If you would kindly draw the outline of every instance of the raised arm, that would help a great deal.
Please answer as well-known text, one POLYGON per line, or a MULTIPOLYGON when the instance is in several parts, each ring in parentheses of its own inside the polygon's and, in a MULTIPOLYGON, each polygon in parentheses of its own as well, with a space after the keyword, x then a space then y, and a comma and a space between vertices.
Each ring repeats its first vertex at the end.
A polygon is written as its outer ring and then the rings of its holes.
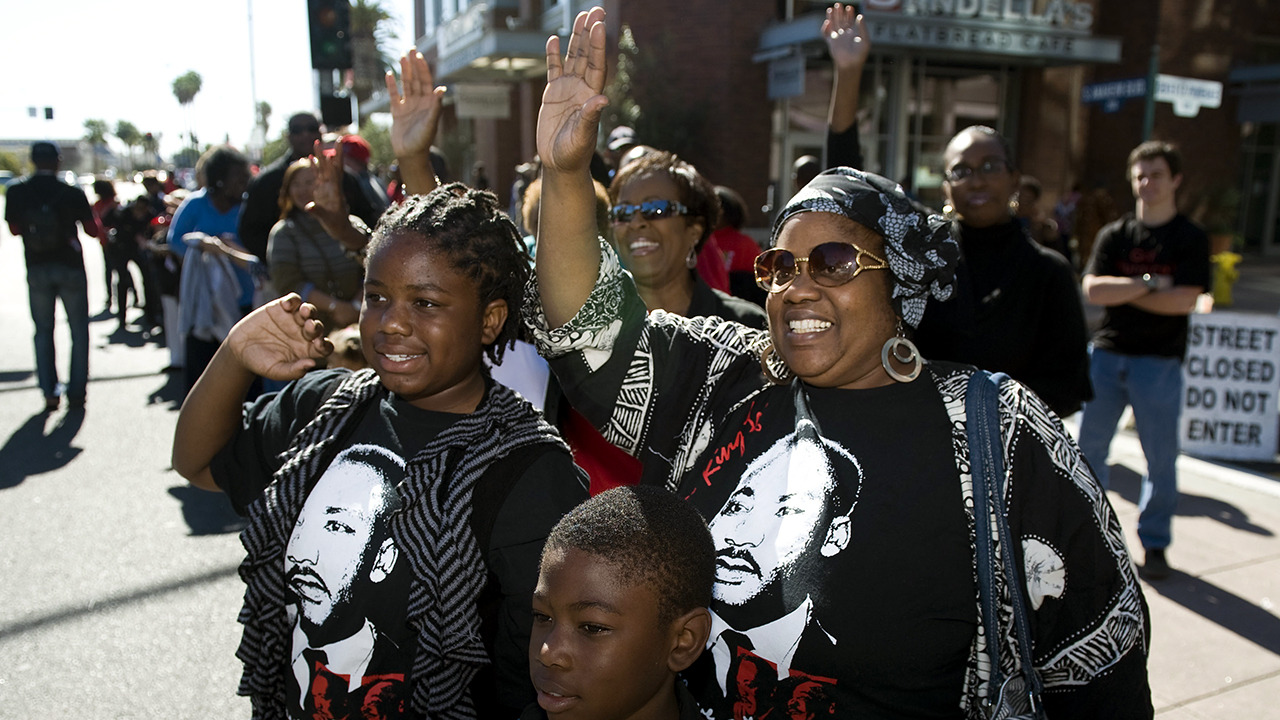
POLYGON ((401 76, 404 89, 402 94, 391 71, 386 72, 385 80, 390 102, 392 125, 390 137, 393 151, 396 156, 406 194, 427 194, 439 185, 430 161, 430 149, 435 140, 441 113, 441 100, 445 92, 444 86, 436 87, 428 64, 420 52, 414 49, 400 58, 401 76))
POLYGON ((343 187, 345 173, 343 168, 344 143, 335 143, 335 154, 330 158, 322 152, 321 143, 316 141, 314 154, 309 158, 316 177, 313 200, 306 205, 305 210, 319 221, 326 232, 348 250, 361 251, 367 243, 370 235, 367 225, 357 228, 352 222, 349 208, 343 187))
POLYGON ((597 135, 600 116, 608 101, 602 93, 606 73, 604 10, 598 6, 576 17, 565 57, 561 60, 559 37, 552 36, 546 44, 548 79, 538 120, 537 146, 542 162, 542 191, 537 236, 539 240, 536 267, 543 308, 551 328, 558 327, 573 318, 588 298, 597 276, 600 261, 595 215, 595 198, 589 166, 597 135))
POLYGON ((256 310, 234 326, 183 403, 176 426, 172 451, 172 467, 192 484, 203 489, 218 491, 210 470, 212 459, 234 436, 241 422, 241 408, 244 396, 256 375, 282 381, 296 379, 315 366, 317 360, 332 352, 332 346, 324 336, 325 328, 314 318, 315 308, 302 302, 297 293, 291 293, 256 310))
POLYGON ((870 44, 862 15, 858 14, 854 6, 837 3, 827 9, 821 32, 833 61, 833 86, 828 118, 829 129, 834 133, 844 133, 856 123, 859 100, 861 76, 870 51, 870 44))

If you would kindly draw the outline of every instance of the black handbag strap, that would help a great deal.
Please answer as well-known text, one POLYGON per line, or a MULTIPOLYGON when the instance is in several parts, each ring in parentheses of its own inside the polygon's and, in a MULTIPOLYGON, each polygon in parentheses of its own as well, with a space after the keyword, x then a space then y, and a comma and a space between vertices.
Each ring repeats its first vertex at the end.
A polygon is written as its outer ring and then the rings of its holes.
POLYGON ((989 701, 998 693, 1004 681, 1000 660, 1000 640, 998 600, 995 596, 995 577, 1003 563, 1006 584, 1013 610, 1014 630, 1018 643, 1020 664, 1033 712, 1041 707, 1042 684, 1032 662, 1029 620, 1022 592, 1022 573, 1013 554, 1012 539, 1004 503, 1004 459, 999 420, 999 387, 1008 375, 978 370, 970 379, 966 399, 966 423, 974 501, 977 570, 983 624, 987 650, 990 661, 989 701), (992 540, 992 517, 999 537, 1001 558, 997 558, 992 540))

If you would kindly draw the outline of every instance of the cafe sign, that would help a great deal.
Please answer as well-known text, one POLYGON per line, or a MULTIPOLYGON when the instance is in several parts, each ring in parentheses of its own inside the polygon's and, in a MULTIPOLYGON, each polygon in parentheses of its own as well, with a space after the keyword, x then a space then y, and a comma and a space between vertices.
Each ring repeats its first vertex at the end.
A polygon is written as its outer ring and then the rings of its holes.
POLYGON ((873 47, 950 51, 1055 60, 1063 62, 1118 62, 1121 46, 1118 39, 1097 37, 1090 34, 1094 20, 1092 4, 1063 0, 867 0, 862 7, 873 47))

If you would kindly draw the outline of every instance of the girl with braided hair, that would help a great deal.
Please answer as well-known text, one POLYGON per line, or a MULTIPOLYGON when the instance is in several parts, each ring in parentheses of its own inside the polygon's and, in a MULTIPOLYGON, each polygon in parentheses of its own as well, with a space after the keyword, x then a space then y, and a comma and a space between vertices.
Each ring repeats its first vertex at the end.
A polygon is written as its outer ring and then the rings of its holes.
MULTIPOLYGON (((405 173, 411 195, 381 218, 369 243, 359 328, 367 370, 310 370, 333 349, 313 306, 292 293, 255 311, 234 327, 185 402, 176 425, 173 467, 197 487, 223 492, 249 522, 241 537, 248 553, 240 572, 246 583, 240 694, 251 696, 255 718, 312 717, 470 718, 516 716, 534 697, 526 655, 532 620, 529 610, 543 540, 561 516, 587 497, 585 480, 558 434, 529 403, 490 378, 482 356, 498 364, 517 333, 529 263, 522 240, 492 194, 454 184, 436 188, 428 166, 405 173), (289 384, 240 408, 254 374, 289 384)), ((421 54, 405 60, 405 96, 393 92, 393 109, 403 103, 438 102, 421 54)), ((341 158, 320 158, 316 202, 340 195, 341 158)), ((399 139, 394 146, 403 169, 418 159, 399 139)))

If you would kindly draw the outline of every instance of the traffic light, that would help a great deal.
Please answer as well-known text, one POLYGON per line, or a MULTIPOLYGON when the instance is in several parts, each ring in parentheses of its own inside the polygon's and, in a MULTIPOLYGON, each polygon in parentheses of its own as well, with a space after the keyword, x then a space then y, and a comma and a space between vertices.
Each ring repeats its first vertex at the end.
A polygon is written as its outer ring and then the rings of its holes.
POLYGON ((308 8, 312 67, 316 69, 347 69, 352 67, 352 57, 350 39, 350 6, 348 0, 308 0, 308 8))

